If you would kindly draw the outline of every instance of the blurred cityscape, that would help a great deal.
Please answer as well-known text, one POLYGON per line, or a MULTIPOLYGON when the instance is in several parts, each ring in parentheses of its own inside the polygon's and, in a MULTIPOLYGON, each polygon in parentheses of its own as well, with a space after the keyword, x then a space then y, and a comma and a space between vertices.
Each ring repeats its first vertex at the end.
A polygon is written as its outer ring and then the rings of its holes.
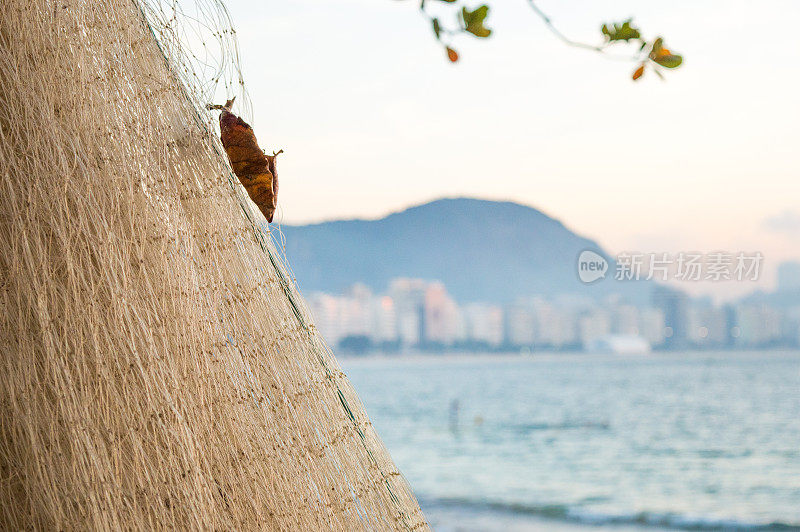
POLYGON ((649 305, 633 305, 617 296, 608 296, 600 301, 574 294, 549 297, 532 295, 522 296, 508 304, 455 302, 442 282, 408 278, 393 278, 385 293, 375 293, 364 284, 355 284, 344 294, 312 293, 309 301, 316 325, 329 343, 340 351, 352 353, 414 351, 578 351, 647 352, 651 350, 706 349, 794 348, 800 346, 800 263, 784 263, 779 267, 777 289, 771 293, 758 292, 732 303, 717 305, 707 298, 691 298, 679 290, 654 283, 649 305))

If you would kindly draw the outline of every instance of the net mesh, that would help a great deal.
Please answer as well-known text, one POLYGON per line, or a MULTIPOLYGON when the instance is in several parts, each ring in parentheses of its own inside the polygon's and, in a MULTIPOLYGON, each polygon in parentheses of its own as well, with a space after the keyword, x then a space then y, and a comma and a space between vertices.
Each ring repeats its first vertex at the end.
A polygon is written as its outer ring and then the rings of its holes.
POLYGON ((0 28, 0 399, 0 527, 7 529, 113 529, 191 528, 202 529, 426 529, 426 524, 413 495, 375 433, 353 389, 317 333, 258 212, 230 170, 205 103, 243 93, 233 33, 222 5, 198 0, 191 9, 174 2, 110 0, 3 0, 0 28))

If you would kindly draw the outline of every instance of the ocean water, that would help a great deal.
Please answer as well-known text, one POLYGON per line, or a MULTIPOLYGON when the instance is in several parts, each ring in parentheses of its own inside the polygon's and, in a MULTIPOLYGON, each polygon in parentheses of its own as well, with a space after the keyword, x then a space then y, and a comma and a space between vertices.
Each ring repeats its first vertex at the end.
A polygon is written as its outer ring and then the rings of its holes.
POLYGON ((580 355, 425 357, 345 359, 340 362, 361 397, 377 430, 412 487, 434 528, 441 531, 620 530, 800 530, 800 353, 702 353, 656 354, 638 357, 580 355))

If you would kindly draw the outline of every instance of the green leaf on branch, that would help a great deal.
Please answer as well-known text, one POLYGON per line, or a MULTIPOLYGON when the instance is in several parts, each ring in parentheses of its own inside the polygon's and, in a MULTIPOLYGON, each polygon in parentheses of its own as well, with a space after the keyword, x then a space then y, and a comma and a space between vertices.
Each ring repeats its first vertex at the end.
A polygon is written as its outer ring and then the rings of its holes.
POLYGON ((606 24, 603 25, 601 30, 608 42, 621 41, 625 41, 627 42, 633 39, 640 39, 640 34, 639 30, 631 25, 632 19, 628 19, 622 23, 615 23, 610 26, 606 24))
POLYGON ((651 49, 651 53, 650 54, 651 58, 655 57, 655 55, 659 53, 663 47, 663 39, 662 37, 658 37, 654 42, 651 49))
POLYGON ((673 54, 669 54, 667 55, 659 56, 653 60, 660 65, 666 68, 675 68, 679 67, 682 63, 682 56, 673 54))
POLYGON ((432 21, 433 30, 437 39, 440 39, 441 30, 441 26, 438 18, 433 18, 432 21))
POLYGON ((678 68, 682 63, 682 55, 674 54, 668 49, 663 46, 663 40, 660 36, 653 44, 649 57, 653 61, 663 67, 668 68, 678 68))
POLYGON ((488 14, 489 8, 487 5, 483 5, 470 12, 466 7, 462 7, 462 13, 461 13, 465 31, 471 33, 477 37, 486 38, 491 34, 491 29, 486 28, 484 25, 484 21, 488 14))

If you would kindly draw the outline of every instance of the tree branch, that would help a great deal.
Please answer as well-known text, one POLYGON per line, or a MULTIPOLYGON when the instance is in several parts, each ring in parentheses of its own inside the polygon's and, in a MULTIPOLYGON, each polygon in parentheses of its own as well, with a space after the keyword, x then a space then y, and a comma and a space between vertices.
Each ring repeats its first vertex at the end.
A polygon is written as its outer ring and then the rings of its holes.
MULTIPOLYGON (((560 31, 553 23, 551 18, 537 6, 537 0, 527 0, 528 5, 545 24, 549 31, 561 41, 569 46, 588 50, 602 54, 607 58, 641 63, 632 75, 634 81, 642 77, 646 68, 650 68, 662 78, 661 68, 677 69, 682 63, 682 56, 673 53, 663 46, 663 40, 660 36, 650 43, 642 37, 639 29, 632 25, 632 18, 618 23, 604 24, 601 29, 604 39, 603 43, 595 45, 573 40, 560 31), (614 54, 607 51, 610 46, 622 42, 630 44, 632 41, 640 44, 637 52, 626 54, 614 54)), ((421 13, 430 23, 437 39, 444 47, 451 62, 459 61, 459 54, 449 46, 453 37, 468 33, 479 38, 489 37, 492 32, 491 28, 487 28, 484 23, 490 8, 485 4, 470 11, 456 0, 442 0, 447 3, 462 8, 457 14, 457 22, 455 26, 445 27, 439 18, 428 13, 425 0, 420 0, 419 7, 421 13)))
POLYGON ((540 9, 536 4, 534 0, 528 0, 528 3, 532 9, 544 22, 550 31, 563 42, 570 46, 586 49, 601 53, 605 53, 605 46, 592 45, 580 42, 574 41, 565 36, 552 22, 549 16, 540 9))

